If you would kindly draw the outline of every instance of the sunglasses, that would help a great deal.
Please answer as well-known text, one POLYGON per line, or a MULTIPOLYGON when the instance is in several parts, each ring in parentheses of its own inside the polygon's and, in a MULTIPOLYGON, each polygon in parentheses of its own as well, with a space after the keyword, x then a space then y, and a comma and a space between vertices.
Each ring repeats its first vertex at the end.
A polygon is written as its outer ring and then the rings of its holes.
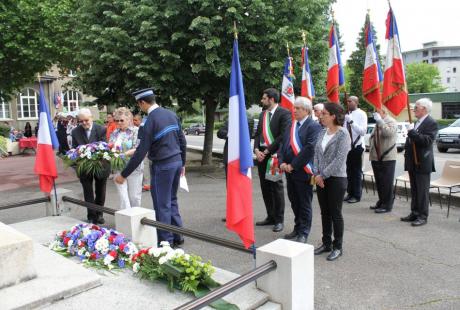
POLYGON ((122 119, 117 119, 114 121, 118 123, 119 122, 123 123, 125 121, 122 119))

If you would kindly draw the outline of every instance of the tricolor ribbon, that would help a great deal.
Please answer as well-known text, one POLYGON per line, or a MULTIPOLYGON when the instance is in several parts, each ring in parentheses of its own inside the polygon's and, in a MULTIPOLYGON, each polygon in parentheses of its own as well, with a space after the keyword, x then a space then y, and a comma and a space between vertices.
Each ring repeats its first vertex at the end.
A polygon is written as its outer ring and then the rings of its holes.
MULTIPOLYGON (((302 146, 298 131, 297 125, 298 121, 294 121, 292 124, 291 131, 290 140, 290 144, 294 154, 296 156, 298 155, 303 146, 302 146)), ((311 167, 310 163, 307 163, 304 167, 304 171, 308 174, 313 175, 312 167, 311 167)))
MULTIPOLYGON (((269 111, 265 111, 264 113, 263 120, 262 132, 265 143, 268 148, 274 141, 273 134, 272 134, 270 126, 269 111)), ((282 173, 279 168, 279 161, 277 157, 277 154, 273 154, 270 158, 267 163, 266 172, 266 174, 273 176, 277 176, 281 174, 282 173)))

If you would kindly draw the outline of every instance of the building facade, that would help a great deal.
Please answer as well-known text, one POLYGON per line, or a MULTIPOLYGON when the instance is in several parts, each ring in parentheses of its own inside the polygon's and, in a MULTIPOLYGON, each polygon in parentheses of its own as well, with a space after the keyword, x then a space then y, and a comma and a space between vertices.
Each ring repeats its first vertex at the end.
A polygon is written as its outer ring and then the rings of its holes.
POLYGON ((441 78, 441 83, 445 88, 445 92, 456 92, 460 91, 460 46, 439 46, 437 41, 424 43, 422 49, 404 52, 403 55, 404 64, 417 63, 427 63, 435 65, 439 70, 441 78))
MULTIPOLYGON (((74 77, 71 71, 68 76, 61 76, 57 68, 53 67, 51 70, 40 76, 40 82, 42 83, 46 98, 48 102, 50 113, 52 117, 59 112, 71 112, 78 111, 84 102, 87 103, 94 101, 95 98, 86 95, 79 91, 66 88, 63 86, 74 77)), ((24 86, 16 95, 7 100, 0 98, 0 123, 8 122, 8 124, 19 130, 23 130, 28 121, 34 129, 38 121, 38 108, 39 82, 37 78, 35 82, 24 86)), ((96 118, 99 118, 97 106, 95 107, 90 107, 93 113, 97 113, 96 118)))

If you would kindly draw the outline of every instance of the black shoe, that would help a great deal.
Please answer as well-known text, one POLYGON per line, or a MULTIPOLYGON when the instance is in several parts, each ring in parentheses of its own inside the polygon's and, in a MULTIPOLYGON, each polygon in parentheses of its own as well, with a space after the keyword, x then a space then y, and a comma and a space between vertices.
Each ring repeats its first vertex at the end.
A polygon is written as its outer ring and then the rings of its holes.
POLYGON ((342 257, 342 250, 336 249, 335 249, 327 256, 327 260, 329 261, 333 261, 340 257, 341 255, 342 257))
POLYGON ((370 206, 369 209, 374 210, 378 209, 379 207, 376 205, 372 205, 374 206, 370 206))
POLYGON ((346 201, 351 204, 352 203, 356 203, 360 201, 361 200, 354 197, 352 197, 346 201))
POLYGON ((389 209, 381 208, 376 208, 374 212, 379 214, 382 213, 387 213, 391 212, 391 208, 389 211, 389 209))
POLYGON ((256 226, 263 226, 274 225, 275 223, 271 220, 267 218, 262 221, 256 222, 256 226))
POLYGON ((295 241, 301 243, 307 243, 307 241, 308 237, 305 235, 302 234, 298 235, 295 241))
POLYGON ((174 240, 173 242, 173 246, 176 247, 184 244, 184 238, 182 238, 178 240, 174 240))
POLYGON ((406 222, 412 222, 416 220, 418 218, 415 215, 411 214, 405 217, 400 218, 401 221, 406 222))
POLYGON ((344 199, 343 201, 347 201, 351 199, 353 197, 351 195, 347 195, 344 199))
POLYGON ((297 238, 298 235, 296 231, 295 230, 290 233, 285 235, 284 238, 285 239, 291 240, 297 238))
POLYGON ((427 224, 427 220, 425 219, 421 219, 419 218, 417 219, 410 224, 415 227, 417 226, 421 226, 427 224))
POLYGON ((222 223, 223 222, 226 222, 226 218, 221 218, 222 223))
POLYGON ((274 232, 281 232, 284 228, 284 227, 283 223, 279 223, 275 224, 272 230, 274 232))
POLYGON ((95 224, 103 224, 105 223, 105 219, 101 216, 99 217, 95 220, 95 224))
POLYGON ((322 245, 315 249, 314 251, 314 255, 319 255, 326 252, 329 252, 333 249, 329 246, 325 246, 323 243, 322 245))

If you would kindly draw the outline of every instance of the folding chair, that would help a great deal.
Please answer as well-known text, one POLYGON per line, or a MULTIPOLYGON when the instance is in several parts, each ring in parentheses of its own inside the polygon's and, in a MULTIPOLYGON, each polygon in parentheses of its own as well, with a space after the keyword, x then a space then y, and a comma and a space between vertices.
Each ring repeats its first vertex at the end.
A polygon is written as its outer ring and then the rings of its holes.
POLYGON ((460 187, 460 161, 449 161, 449 160, 445 162, 442 173, 440 178, 437 179, 430 182, 430 187, 437 188, 440 200, 441 207, 442 209, 441 199, 440 188, 449 188, 448 204, 447 217, 449 217, 450 204, 452 193, 460 192, 460 190, 452 191, 453 187, 460 187))
POLYGON ((367 191, 368 193, 367 186, 365 181, 365 177, 370 177, 372 184, 373 193, 375 196, 374 173, 372 169, 369 170, 365 171, 364 170, 362 180, 363 178, 363 184, 365 188, 367 194, 367 191))
MULTIPOLYGON (((410 183, 409 173, 406 171, 405 173, 399 176, 395 179, 394 192, 394 197, 392 198, 397 198, 395 197, 396 195, 397 185, 398 181, 403 182, 405 191, 406 201, 408 201, 408 194, 407 183, 410 183)), ((431 196, 429 194, 429 201, 431 207, 432 205, 431 196)), ((438 188, 438 191, 440 194, 439 190, 438 188)), ((442 209, 442 204, 441 207, 442 209)))

